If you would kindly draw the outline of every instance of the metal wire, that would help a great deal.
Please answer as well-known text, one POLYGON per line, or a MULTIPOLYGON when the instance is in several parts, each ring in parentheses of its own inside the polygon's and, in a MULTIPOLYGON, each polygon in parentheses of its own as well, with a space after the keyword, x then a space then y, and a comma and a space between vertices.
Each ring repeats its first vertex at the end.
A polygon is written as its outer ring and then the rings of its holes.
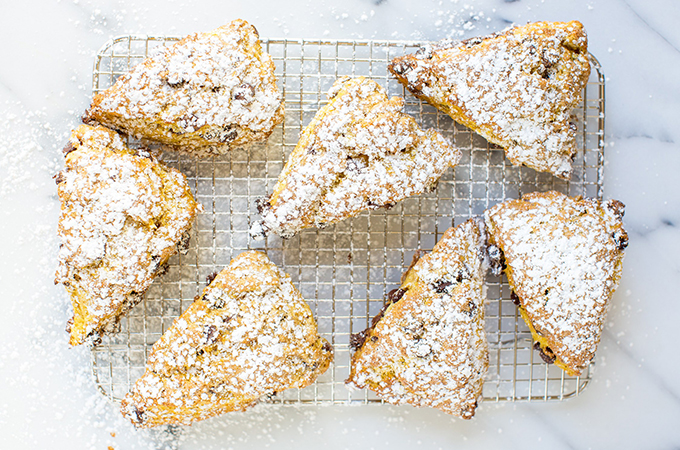
MULTIPOLYGON (((602 198, 604 155, 604 76, 596 59, 591 56, 593 70, 580 106, 573 112, 577 120, 579 149, 571 182, 557 179, 551 175, 511 165, 500 148, 489 143, 429 105, 409 95, 397 81, 388 75, 387 64, 396 56, 415 51, 422 43, 385 41, 273 40, 261 41, 275 62, 277 78, 285 100, 285 120, 265 143, 231 151, 228 155, 202 160, 166 153, 162 159, 185 174, 198 201, 206 207, 194 225, 189 252, 171 258, 168 272, 154 281, 143 300, 121 323, 121 332, 104 338, 100 345, 92 348, 92 368, 96 385, 110 399, 118 402, 141 375, 151 346, 204 288, 206 275, 224 268, 231 259, 247 249, 261 249, 291 276, 314 312, 320 331, 334 346, 335 362, 310 388, 284 391, 270 401, 276 403, 340 404, 380 402, 373 392, 349 390, 344 387, 350 363, 349 334, 363 330, 383 305, 384 294, 399 286, 399 278, 418 249, 430 250, 447 229, 479 214, 494 204, 533 191, 557 190, 567 194, 602 198), (423 128, 435 128, 464 151, 460 164, 441 178, 436 191, 403 201, 389 211, 372 211, 322 230, 306 230, 288 241, 271 235, 265 243, 251 240, 247 230, 258 217, 253 200, 271 192, 286 159, 302 130, 326 101, 325 94, 339 75, 364 75, 377 81, 392 95, 405 96, 405 111, 413 116, 423 128)), ((532 337, 511 300, 506 278, 487 278, 486 329, 490 350, 490 365, 483 391, 485 401, 559 400, 578 395, 590 380, 590 366, 581 377, 567 376, 561 369, 544 363, 532 349, 532 337)), ((93 92, 101 91, 159 47, 176 41, 178 37, 148 36, 122 36, 109 41, 96 56, 93 74, 93 92)))

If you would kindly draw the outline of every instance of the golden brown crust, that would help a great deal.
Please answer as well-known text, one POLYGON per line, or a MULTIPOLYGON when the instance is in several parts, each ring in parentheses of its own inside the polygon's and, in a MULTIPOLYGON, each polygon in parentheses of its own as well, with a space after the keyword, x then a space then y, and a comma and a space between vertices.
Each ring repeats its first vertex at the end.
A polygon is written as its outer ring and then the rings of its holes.
POLYGON ((221 271, 204 291, 153 346, 145 372, 122 402, 121 411, 138 427, 150 427, 165 424, 187 424, 231 411, 242 410, 258 402, 260 398, 292 387, 305 388, 327 369, 332 359, 332 349, 329 343, 317 334, 317 327, 311 311, 291 282, 289 276, 275 266, 262 252, 248 251, 235 258, 228 267, 221 271))
POLYGON ((602 204, 594 199, 571 198, 556 191, 542 193, 535 192, 526 195, 520 200, 510 200, 493 207, 485 214, 491 240, 503 251, 507 265, 506 274, 510 285, 520 302, 520 312, 529 326, 545 360, 549 362, 553 361, 571 375, 580 375, 592 359, 599 342, 608 303, 620 279, 623 255, 628 239, 622 223, 623 204, 614 200, 602 204))
POLYGON ((422 131, 413 118, 401 112, 405 100, 397 97, 388 100, 385 90, 375 82, 364 77, 352 78, 340 78, 329 92, 330 103, 320 109, 310 124, 306 127, 280 175, 269 200, 261 205, 262 221, 252 228, 251 234, 258 235, 271 231, 287 238, 308 227, 322 227, 356 215, 365 210, 389 207, 409 196, 420 194, 435 183, 448 167, 457 164, 461 153, 434 130, 422 131))
POLYGON ((58 266, 55 282, 64 284, 71 298, 75 315, 70 322, 70 344, 76 345, 113 328, 124 313, 140 300, 142 295, 170 257, 177 251, 177 243, 189 229, 200 206, 195 202, 185 178, 181 173, 158 162, 148 152, 128 148, 117 133, 105 128, 82 125, 75 129, 65 150, 66 166, 57 178, 61 210, 58 231, 61 241, 58 266))
POLYGON ((590 73, 585 30, 578 21, 567 22, 537 22, 486 37, 459 42, 443 41, 419 52, 394 59, 388 68, 413 94, 427 101, 491 142, 502 146, 511 162, 516 165, 523 164, 538 171, 544 171, 568 180, 572 173, 571 162, 576 150, 576 128, 570 117, 571 112, 578 104, 590 73))
POLYGON ((253 26, 242 20, 236 20, 210 32, 190 35, 137 65, 128 74, 121 76, 113 86, 95 96, 83 119, 88 123, 98 122, 139 138, 163 144, 177 150, 200 156, 223 153, 231 148, 268 138, 275 126, 283 121, 283 106, 281 94, 277 86, 271 57, 262 50, 257 32, 253 26))
POLYGON ((481 225, 473 219, 448 230, 430 253, 420 258, 407 273, 399 291, 391 293, 387 309, 374 320, 373 326, 354 339, 354 344, 360 346, 352 358, 350 375, 347 382, 350 386, 374 390, 385 401, 396 404, 407 403, 417 406, 429 406, 466 419, 473 416, 482 392, 483 379, 488 366, 488 346, 484 330, 483 264, 485 243, 485 233, 481 225))

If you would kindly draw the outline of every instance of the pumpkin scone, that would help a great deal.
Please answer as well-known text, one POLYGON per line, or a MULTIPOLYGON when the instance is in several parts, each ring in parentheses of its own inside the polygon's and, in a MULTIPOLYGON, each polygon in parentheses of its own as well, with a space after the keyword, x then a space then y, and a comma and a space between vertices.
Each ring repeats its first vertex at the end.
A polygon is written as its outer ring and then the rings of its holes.
POLYGON ((336 81, 328 94, 330 102, 320 109, 309 125, 305 129, 279 177, 270 197, 259 202, 258 207, 263 219, 252 226, 251 235, 262 237, 271 231, 283 237, 290 237, 305 228, 325 226, 356 215, 365 210, 387 208, 408 197, 419 194, 432 187, 447 168, 455 166, 462 154, 433 129, 422 131, 413 118, 401 112, 405 101, 399 97, 388 98, 384 89, 375 82, 364 77, 351 78, 345 77, 336 81))
POLYGON ((624 251, 629 241, 622 223, 625 205, 613 199, 602 203, 594 199, 567 196, 554 191, 542 193, 535 192, 526 195, 520 200, 510 200, 490 208, 485 214, 491 242, 499 247, 504 255, 508 282, 514 293, 513 298, 519 305, 521 315, 529 327, 541 356, 548 363, 554 363, 571 375, 580 375, 593 358, 600 339, 608 303, 619 282, 624 251))
POLYGON ((95 340, 103 333, 114 329, 121 316, 139 301, 155 276, 159 274, 170 257, 177 252, 177 245, 183 238, 188 240, 188 232, 200 207, 195 201, 185 178, 181 173, 160 163, 146 151, 128 148, 117 133, 106 128, 82 125, 74 130, 65 149, 65 169, 56 176, 61 207, 58 231, 61 240, 55 282, 63 284, 70 296, 74 312, 73 318, 69 321, 70 343, 74 345, 82 344, 88 338, 95 340))
POLYGON ((376 316, 367 330, 352 336, 351 345, 358 349, 352 358, 350 375, 346 383, 352 387, 372 389, 387 403, 432 407, 465 419, 472 418, 481 399, 483 382, 488 366, 488 345, 484 329, 484 304, 483 273, 486 269, 486 235, 482 221, 473 219, 448 230, 430 253, 420 258, 403 277, 401 287, 389 294, 386 309, 376 316))
POLYGON ((138 427, 150 427, 166 424, 187 424, 232 411, 244 410, 262 398, 292 387, 305 388, 328 368, 333 356, 330 344, 318 335, 317 326, 311 311, 287 274, 275 266, 262 252, 248 251, 240 255, 218 274, 186 311, 182 314, 154 345, 148 360, 145 372, 122 401, 121 412, 138 427))
POLYGON ((257 30, 244 20, 235 20, 229 24, 209 32, 193 34, 149 57, 118 79, 114 85, 95 96, 83 119, 87 123, 97 122, 140 139, 156 142, 175 150, 201 157, 223 153, 234 147, 266 139, 277 125, 283 121, 283 109, 282 96, 277 86, 272 58, 262 50, 257 30))
POLYGON ((576 127, 571 118, 572 110, 580 103, 590 72, 586 32, 580 22, 542 22, 532 23, 485 37, 474 38, 460 42, 446 40, 421 49, 417 53, 395 58, 388 68, 402 84, 416 96, 427 101, 491 142, 504 148, 508 159, 515 165, 525 165, 538 171, 547 172, 564 179, 570 179, 572 172, 572 160, 576 153, 576 127))

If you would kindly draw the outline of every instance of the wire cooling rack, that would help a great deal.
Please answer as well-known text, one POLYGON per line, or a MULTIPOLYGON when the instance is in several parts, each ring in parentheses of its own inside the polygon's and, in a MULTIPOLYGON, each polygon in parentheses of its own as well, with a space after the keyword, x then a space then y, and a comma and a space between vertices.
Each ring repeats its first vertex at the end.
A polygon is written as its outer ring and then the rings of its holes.
MULTIPOLYGON (((370 391, 349 391, 343 383, 349 373, 349 334, 364 330, 382 306, 386 293, 399 286, 399 279, 418 249, 430 250, 446 230, 500 202, 533 191, 557 190, 567 194, 602 198, 604 150, 604 76, 596 59, 591 56, 592 72, 580 105, 574 112, 578 128, 578 147, 572 180, 567 182, 527 168, 511 166, 500 149, 407 92, 388 72, 387 65, 394 57, 415 51, 423 43, 384 41, 262 40, 262 44, 274 59, 278 81, 285 103, 285 120, 265 143, 231 151, 228 155, 200 160, 166 152, 164 162, 184 172, 205 212, 198 215, 187 254, 173 256, 166 274, 156 279, 140 303, 122 320, 120 332, 103 338, 101 344, 92 348, 92 367, 96 385, 109 399, 119 402, 142 372, 151 346, 204 288, 206 276, 225 267, 233 257, 248 249, 260 249, 289 274, 314 312, 321 334, 334 345, 335 363, 312 385, 304 389, 290 389, 269 400, 273 403, 322 404, 372 403, 381 401, 370 391), (325 93, 338 77, 366 75, 384 87, 390 96, 405 96, 405 110, 425 128, 433 127, 464 151, 459 165, 443 175, 435 191, 405 200, 389 211, 375 210, 321 230, 305 230, 287 241, 271 235, 266 242, 250 240, 248 229, 258 217, 254 200, 270 193, 283 166, 300 133, 327 99, 325 93)), ((484 401, 559 400, 578 395, 590 380, 590 366, 581 377, 570 377, 557 367, 545 364, 534 350, 531 335, 510 298, 510 290, 505 277, 487 277, 486 327, 490 353, 490 364, 483 391, 484 401)), ((157 48, 175 42, 179 38, 163 36, 124 36, 108 41, 96 56, 93 75, 93 92, 103 90, 157 48)))

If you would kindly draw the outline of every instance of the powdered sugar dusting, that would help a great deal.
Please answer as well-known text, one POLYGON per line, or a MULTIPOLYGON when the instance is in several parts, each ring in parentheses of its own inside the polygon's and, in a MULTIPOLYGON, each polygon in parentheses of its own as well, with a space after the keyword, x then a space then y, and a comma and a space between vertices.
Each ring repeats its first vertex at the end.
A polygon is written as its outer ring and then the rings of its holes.
POLYGON ((272 231, 283 236, 290 236, 307 227, 321 227, 358 214, 363 210, 390 207, 404 198, 421 193, 436 182, 447 167, 456 165, 461 153, 433 130, 422 131, 412 118, 400 112, 404 101, 396 97, 388 100, 385 91, 375 82, 363 77, 354 79, 344 78, 337 81, 329 92, 330 103, 322 108, 304 131, 281 174, 268 202, 263 203, 263 220, 250 231, 254 236, 262 231, 272 231))
POLYGON ((105 128, 83 125, 74 131, 66 150, 66 169, 57 175, 59 197, 62 201, 62 212, 59 223, 59 233, 62 243, 59 252, 59 263, 55 281, 63 284, 71 295, 74 308, 74 322, 71 328, 72 344, 80 344, 90 334, 101 332, 137 301, 150 284, 159 269, 175 251, 175 244, 190 227, 198 208, 182 174, 157 162, 147 153, 128 149, 116 133, 105 128))
POLYGON ((551 350, 570 371, 578 374, 592 358, 597 347, 604 322, 604 317, 609 299, 618 285, 624 248, 627 244, 627 237, 622 225, 623 205, 614 201, 601 205, 597 200, 573 198, 554 192, 528 194, 521 200, 512 200, 495 206, 485 213, 491 237, 504 252, 508 267, 508 281, 518 296, 538 336, 546 339, 551 350))

